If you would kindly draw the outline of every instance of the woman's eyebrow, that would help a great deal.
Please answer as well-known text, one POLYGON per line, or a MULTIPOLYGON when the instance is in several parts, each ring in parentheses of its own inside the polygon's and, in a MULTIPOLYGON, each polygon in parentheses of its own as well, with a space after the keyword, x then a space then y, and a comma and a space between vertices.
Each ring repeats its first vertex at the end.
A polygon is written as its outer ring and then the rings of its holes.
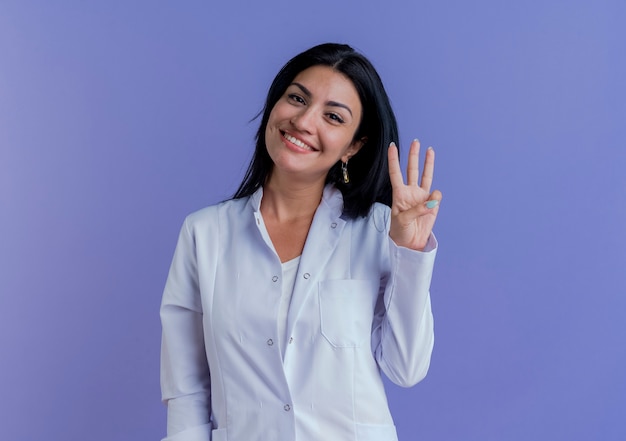
MULTIPOLYGON (((353 115, 351 109, 346 105, 345 104, 334 101, 329 101, 325 104, 327 105, 336 107, 340 107, 345 109, 349 112, 352 117, 353 115)), ((302 93, 308 97, 308 98, 312 98, 312 94, 309 89, 308 89, 303 85, 299 83, 295 82, 291 84, 301 89, 302 93)))

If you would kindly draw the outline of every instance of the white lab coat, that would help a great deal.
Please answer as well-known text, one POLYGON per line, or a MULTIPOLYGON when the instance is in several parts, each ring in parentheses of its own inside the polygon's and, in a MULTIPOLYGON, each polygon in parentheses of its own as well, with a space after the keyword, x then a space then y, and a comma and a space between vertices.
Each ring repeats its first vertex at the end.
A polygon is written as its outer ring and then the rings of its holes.
POLYGON ((161 373, 162 399, 168 404, 168 437, 163 441, 397 441, 396 430, 388 408, 380 370, 398 385, 410 386, 421 380, 428 370, 434 337, 429 288, 437 243, 432 235, 425 253, 398 247, 388 238, 389 208, 376 203, 366 218, 342 219, 342 193, 328 185, 316 212, 301 257, 287 320, 287 341, 283 359, 278 344, 277 316, 281 291, 281 265, 264 225, 260 210, 262 188, 249 198, 227 201, 191 214, 183 224, 163 295, 161 315, 163 329, 161 373))

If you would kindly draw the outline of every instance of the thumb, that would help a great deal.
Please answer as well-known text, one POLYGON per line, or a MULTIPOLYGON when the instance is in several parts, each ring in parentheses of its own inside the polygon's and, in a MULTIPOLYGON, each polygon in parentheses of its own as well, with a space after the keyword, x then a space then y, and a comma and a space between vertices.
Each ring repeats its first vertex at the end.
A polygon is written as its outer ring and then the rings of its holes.
POLYGON ((405 211, 399 215, 406 221, 410 219, 415 219, 423 215, 430 213, 437 213, 442 198, 442 194, 439 190, 434 190, 431 194, 428 199, 424 202, 417 205, 405 211))
POLYGON ((426 202, 425 201, 425 206, 429 209, 433 209, 437 207, 438 207, 441 202, 442 198, 442 193, 438 190, 434 190, 431 194, 426 202))

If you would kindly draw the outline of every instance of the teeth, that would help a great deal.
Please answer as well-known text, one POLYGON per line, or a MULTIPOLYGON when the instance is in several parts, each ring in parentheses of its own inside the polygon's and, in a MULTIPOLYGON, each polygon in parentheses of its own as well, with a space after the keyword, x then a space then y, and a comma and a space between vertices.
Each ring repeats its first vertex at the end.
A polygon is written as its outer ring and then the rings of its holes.
POLYGON ((309 150, 313 150, 311 147, 294 137, 286 133, 285 132, 284 136, 287 140, 296 145, 302 148, 309 150))

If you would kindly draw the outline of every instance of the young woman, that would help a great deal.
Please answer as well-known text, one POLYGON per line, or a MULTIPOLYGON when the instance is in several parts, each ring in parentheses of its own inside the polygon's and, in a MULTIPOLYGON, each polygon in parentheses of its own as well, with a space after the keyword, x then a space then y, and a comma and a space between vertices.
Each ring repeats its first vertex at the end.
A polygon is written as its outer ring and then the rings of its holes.
POLYGON ((415 140, 410 147, 406 184, 399 169, 396 120, 380 78, 369 61, 347 45, 322 44, 297 55, 282 68, 270 87, 256 139, 256 150, 245 177, 233 199, 189 215, 183 225, 162 299, 162 397, 168 408, 168 441, 318 441, 397 441, 396 431, 388 407, 380 371, 398 385, 410 386, 421 380, 428 370, 433 343, 433 325, 429 289, 437 245, 432 232, 442 193, 431 190, 435 151, 428 149, 420 181, 418 168, 419 142, 415 140))

